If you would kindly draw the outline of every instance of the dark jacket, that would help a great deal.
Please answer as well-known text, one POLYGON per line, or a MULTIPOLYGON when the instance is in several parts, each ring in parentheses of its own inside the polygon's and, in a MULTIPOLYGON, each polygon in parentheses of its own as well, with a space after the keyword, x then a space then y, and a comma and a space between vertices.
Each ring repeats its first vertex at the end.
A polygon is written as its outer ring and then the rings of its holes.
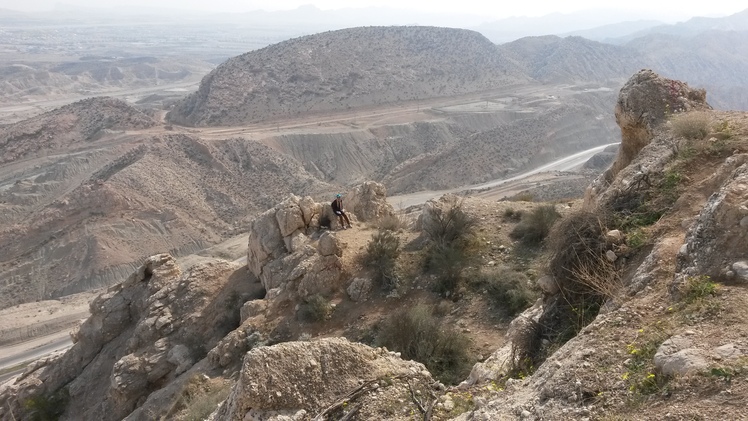
POLYGON ((342 213, 343 211, 342 198, 339 203, 337 199, 331 203, 332 210, 337 213, 337 212, 341 212, 342 213))

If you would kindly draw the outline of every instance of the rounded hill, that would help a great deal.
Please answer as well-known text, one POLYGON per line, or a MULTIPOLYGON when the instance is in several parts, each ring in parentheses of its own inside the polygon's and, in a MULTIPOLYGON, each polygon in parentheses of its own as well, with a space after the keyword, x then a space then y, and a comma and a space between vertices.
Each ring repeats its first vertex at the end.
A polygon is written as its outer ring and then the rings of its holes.
POLYGON ((526 76, 493 43, 477 32, 460 29, 415 26, 411 27, 367 27, 338 30, 292 39, 232 58, 215 69, 202 80, 199 90, 178 103, 167 117, 175 123, 196 126, 231 125, 310 113, 336 111, 357 107, 475 92, 526 80, 526 76))

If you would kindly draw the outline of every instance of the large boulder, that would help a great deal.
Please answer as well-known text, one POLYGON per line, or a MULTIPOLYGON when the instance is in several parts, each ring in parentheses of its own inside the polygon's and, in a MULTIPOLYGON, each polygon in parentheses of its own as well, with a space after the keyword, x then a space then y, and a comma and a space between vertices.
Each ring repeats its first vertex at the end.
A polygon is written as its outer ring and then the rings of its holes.
POLYGON ((384 185, 373 181, 369 181, 357 186, 351 190, 345 195, 344 204, 347 210, 353 213, 358 220, 365 222, 375 221, 383 217, 394 215, 394 208, 386 201, 386 189, 384 185))
POLYGON ((405 361, 382 348, 375 349, 359 343, 352 343, 343 338, 329 338, 311 342, 291 342, 253 349, 245 357, 240 376, 229 397, 212 418, 218 420, 254 420, 311 419, 340 400, 342 412, 357 407, 358 419, 394 419, 393 414, 387 415, 382 403, 399 401, 398 407, 404 408, 412 402, 407 384, 411 384, 425 395, 437 384, 422 364, 412 361, 405 361), (347 395, 346 405, 341 404, 347 395))

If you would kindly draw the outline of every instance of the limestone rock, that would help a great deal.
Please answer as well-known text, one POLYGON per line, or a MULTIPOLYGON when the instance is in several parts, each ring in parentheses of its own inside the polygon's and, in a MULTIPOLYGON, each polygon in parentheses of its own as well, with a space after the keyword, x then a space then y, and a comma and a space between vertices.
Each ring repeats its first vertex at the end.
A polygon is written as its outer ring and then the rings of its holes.
POLYGON ((624 238, 623 234, 620 230, 614 229, 616 230, 611 230, 606 233, 606 240, 611 243, 615 244, 619 244, 623 242, 624 238))
POLYGON ((321 256, 328 256, 335 255, 339 257, 342 256, 342 248, 340 242, 334 234, 329 232, 324 232, 320 237, 318 241, 318 250, 321 256))
POLYGON ((267 308, 268 304, 267 300, 260 299, 248 301, 242 305, 240 312, 240 319, 241 323, 242 323, 249 318, 254 317, 263 313, 267 308))
MULTIPOLYGON (((215 327, 225 322, 227 310, 224 290, 231 281, 237 281, 237 289, 249 284, 236 276, 247 273, 242 266, 221 260, 211 261, 194 266, 183 275, 172 256, 164 254, 149 257, 140 269, 122 283, 112 287, 91 303, 91 315, 80 327, 76 335, 76 342, 67 352, 52 359, 42 360, 16 381, 13 388, 0 391, 0 405, 13 413, 16 419, 26 419, 16 397, 21 396, 30 397, 54 393, 67 384, 72 405, 67 406, 64 419, 121 420, 146 402, 151 394, 185 374, 225 333, 215 327)), ((159 394, 173 396, 179 390, 159 394)), ((160 407, 163 412, 168 411, 168 405, 160 407)))
POLYGON ((552 276, 548 275, 544 275, 537 280, 537 285, 544 293, 553 295, 559 291, 559 287, 556 281, 552 276))
MULTIPOLYGON (((240 377, 229 397, 219 410, 216 419, 230 420, 263 419, 280 413, 293 414, 302 410, 314 415, 344 395, 361 386, 363 381, 375 380, 384 377, 393 378, 404 376, 434 384, 433 380, 423 366, 419 363, 403 360, 382 349, 376 349, 341 338, 329 338, 311 342, 288 342, 269 347, 262 347, 251 350, 245 357, 240 377)), ((365 413, 366 395, 356 400, 363 404, 365 413)))
POLYGON ((732 269, 739 280, 743 282, 748 282, 748 261, 739 261, 732 264, 732 269))
POLYGON ((349 285, 346 291, 351 300, 355 302, 362 302, 367 300, 370 293, 372 289, 372 280, 368 278, 354 278, 349 285))
MULTIPOLYGON (((705 100, 706 92, 702 89, 693 89, 683 82, 662 77, 650 70, 644 68, 630 78, 620 91, 615 110, 616 121, 621 130, 621 143, 616 159, 611 168, 597 178, 585 192, 585 208, 594 209, 598 204, 598 198, 616 178, 619 173, 633 163, 644 147, 650 144, 661 126, 672 113, 711 109, 705 100)), ((652 162, 642 164, 648 168, 645 173, 660 171, 673 153, 667 154, 650 154, 652 162)), ((619 180, 619 184, 627 184, 619 180)), ((675 150, 672 144, 670 150, 675 150)))
POLYGON ((346 209, 354 214, 358 220, 365 222, 375 221, 383 217, 393 215, 395 209, 386 201, 386 189, 383 184, 371 181, 362 184, 354 188, 345 195, 344 202, 346 209))
POLYGON ((740 209, 748 202, 748 154, 739 154, 728 158, 712 177, 717 186, 721 185, 717 192, 712 195, 701 211, 697 219, 688 230, 682 251, 678 253, 674 281, 671 289, 675 294, 688 277, 706 275, 717 279, 723 273, 726 266, 730 266, 739 279, 748 279, 748 273, 744 270, 745 246, 748 242, 748 232, 740 227, 740 221, 743 217, 740 209))
POLYGON ((631 77, 621 89, 615 108, 616 121, 621 129, 622 140, 618 155, 611 170, 613 178, 623 168, 627 166, 645 145, 652 139, 654 130, 666 120, 668 116, 674 113, 686 112, 699 109, 712 109, 706 102, 706 92, 702 89, 691 89, 686 83, 662 77, 648 69, 643 69, 631 77))
POLYGON ((655 366, 659 372, 667 376, 678 375, 684 375, 690 372, 706 369, 708 365, 704 351, 693 347, 688 339, 683 336, 677 335, 665 341, 658 349, 654 357, 654 362, 655 366))

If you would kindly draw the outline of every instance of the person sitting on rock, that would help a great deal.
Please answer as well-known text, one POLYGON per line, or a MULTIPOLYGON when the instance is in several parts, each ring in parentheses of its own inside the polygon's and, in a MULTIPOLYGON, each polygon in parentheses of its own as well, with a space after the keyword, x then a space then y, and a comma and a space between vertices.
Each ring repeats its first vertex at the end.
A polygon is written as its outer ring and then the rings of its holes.
POLYGON ((335 200, 331 204, 332 209, 334 213, 338 216, 339 222, 342 228, 342 229, 351 228, 351 224, 349 219, 345 212, 343 207, 342 196, 341 194, 337 194, 335 200))

